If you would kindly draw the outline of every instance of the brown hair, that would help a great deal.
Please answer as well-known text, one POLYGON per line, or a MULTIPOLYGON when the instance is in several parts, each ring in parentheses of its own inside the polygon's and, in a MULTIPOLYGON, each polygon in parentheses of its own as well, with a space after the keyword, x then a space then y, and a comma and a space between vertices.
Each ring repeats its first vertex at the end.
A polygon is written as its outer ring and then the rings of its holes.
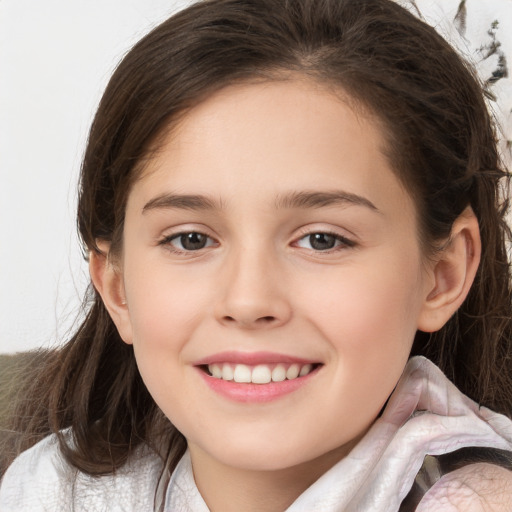
MULTIPOLYGON (((444 328, 430 336, 418 332, 413 349, 414 354, 423 354, 439 365, 463 392, 482 404, 512 417, 511 330, 511 297, 509 267, 505 245, 509 235, 504 219, 506 203, 500 200, 500 187, 506 185, 508 175, 501 170, 493 128, 478 81, 449 45, 433 29, 390 0, 204 0, 180 12, 149 33, 125 57, 113 75, 100 104, 90 134, 81 172, 78 223, 86 251, 98 251, 98 238, 120 245, 127 197, 138 168, 158 134, 212 92, 233 83, 256 78, 275 79, 294 72, 339 88, 379 117, 388 141, 388 156, 397 175, 417 201, 422 242, 431 251, 449 236, 452 223, 471 204, 480 224, 483 252, 480 268, 466 302, 444 328)), ((71 427, 73 447, 61 436, 61 447, 68 462, 90 474, 109 473, 122 465, 140 442, 168 450, 164 455, 171 470, 187 446, 183 437, 163 415, 147 391, 138 372, 132 348, 123 343, 98 294, 91 288, 86 299, 87 317, 71 340, 61 349, 51 354, 31 381, 30 402, 23 404, 16 428, 26 431, 17 448, 22 450, 44 435, 71 427)))

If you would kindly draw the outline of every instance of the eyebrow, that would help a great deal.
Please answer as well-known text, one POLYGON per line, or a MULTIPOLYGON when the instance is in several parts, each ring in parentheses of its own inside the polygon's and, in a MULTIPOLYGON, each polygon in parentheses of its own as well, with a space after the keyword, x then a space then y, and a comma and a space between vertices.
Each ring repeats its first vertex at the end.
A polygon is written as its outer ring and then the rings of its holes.
POLYGON ((222 205, 220 202, 206 196, 200 195, 184 195, 169 193, 168 193, 157 196, 146 203, 142 210, 142 213, 156 209, 174 209, 197 210, 205 210, 222 209, 222 205))
POLYGON ((276 201, 276 208, 318 208, 335 205, 349 205, 362 206, 374 211, 380 213, 379 209, 368 199, 359 195, 343 191, 303 191, 299 192, 294 192, 284 195, 278 197, 276 201))
MULTIPOLYGON (((311 209, 325 207, 335 205, 341 205, 345 206, 349 205, 362 206, 376 212, 380 213, 377 207, 368 199, 359 195, 343 191, 301 191, 280 195, 276 198, 275 205, 276 209, 285 209, 302 208, 311 209)), ((222 203, 210 197, 202 195, 164 193, 152 199, 146 203, 142 210, 142 213, 157 209, 213 210, 219 210, 223 209, 222 203)))

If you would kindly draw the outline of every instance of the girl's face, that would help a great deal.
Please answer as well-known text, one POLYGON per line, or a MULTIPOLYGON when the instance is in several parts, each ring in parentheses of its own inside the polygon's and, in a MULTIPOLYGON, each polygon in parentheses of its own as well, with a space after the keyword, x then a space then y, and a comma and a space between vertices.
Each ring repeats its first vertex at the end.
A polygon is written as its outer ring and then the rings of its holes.
POLYGON ((120 293, 127 302, 118 324, 123 340, 133 344, 140 372, 155 401, 188 440, 194 464, 202 460, 240 468, 276 471, 306 462, 339 459, 370 426, 393 389, 407 360, 432 282, 420 251, 414 202, 393 173, 383 153, 384 140, 375 121, 356 112, 336 95, 310 82, 298 80, 233 86, 222 90, 192 110, 166 140, 133 187, 127 205, 122 259, 120 263, 120 293))

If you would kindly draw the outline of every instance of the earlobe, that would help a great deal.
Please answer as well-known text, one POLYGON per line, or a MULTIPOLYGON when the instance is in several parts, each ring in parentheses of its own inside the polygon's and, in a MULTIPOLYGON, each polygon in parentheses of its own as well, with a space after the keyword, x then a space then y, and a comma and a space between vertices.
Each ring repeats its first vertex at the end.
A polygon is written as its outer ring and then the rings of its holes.
POLYGON ((431 271, 432 276, 430 289, 426 290, 426 295, 418 324, 418 329, 425 332, 433 332, 442 328, 443 326, 462 304, 468 294, 476 274, 480 260, 481 244, 478 221, 471 207, 467 207, 454 223, 452 229, 450 237, 433 262, 431 271))
POLYGON ((109 257, 110 243, 100 240, 97 244, 101 252, 91 251, 89 257, 89 270, 92 282, 95 288, 100 295, 106 308, 118 330, 119 333, 124 342, 130 344, 132 343, 132 333, 129 312, 126 300, 122 274, 109 257))

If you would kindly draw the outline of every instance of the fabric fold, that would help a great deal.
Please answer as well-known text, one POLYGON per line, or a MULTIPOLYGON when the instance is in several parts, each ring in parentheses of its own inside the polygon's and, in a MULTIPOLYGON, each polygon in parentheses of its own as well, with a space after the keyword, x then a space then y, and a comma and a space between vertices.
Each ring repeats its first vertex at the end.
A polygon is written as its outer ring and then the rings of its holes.
POLYGON ((305 512, 309 510, 321 510, 327 512, 354 512, 363 510, 367 512, 396 512, 410 489, 426 455, 438 455, 452 452, 464 447, 482 447, 512 450, 512 421, 506 417, 481 407, 459 391, 432 362, 420 356, 410 359, 398 384, 381 416, 349 455, 333 467, 308 489, 288 508, 286 512, 305 512))
MULTIPOLYGON (((458 390, 432 362, 420 355, 409 360, 400 379, 383 412, 362 439, 345 458, 335 465, 303 493, 296 500, 285 512, 361 512, 397 512, 402 501, 408 493, 427 455, 434 456, 452 452, 465 447, 484 447, 512 451, 512 421, 506 417, 481 407, 458 390)), ((188 450, 174 472, 167 491, 165 512, 208 512, 208 508, 195 485, 191 460, 188 450)))

